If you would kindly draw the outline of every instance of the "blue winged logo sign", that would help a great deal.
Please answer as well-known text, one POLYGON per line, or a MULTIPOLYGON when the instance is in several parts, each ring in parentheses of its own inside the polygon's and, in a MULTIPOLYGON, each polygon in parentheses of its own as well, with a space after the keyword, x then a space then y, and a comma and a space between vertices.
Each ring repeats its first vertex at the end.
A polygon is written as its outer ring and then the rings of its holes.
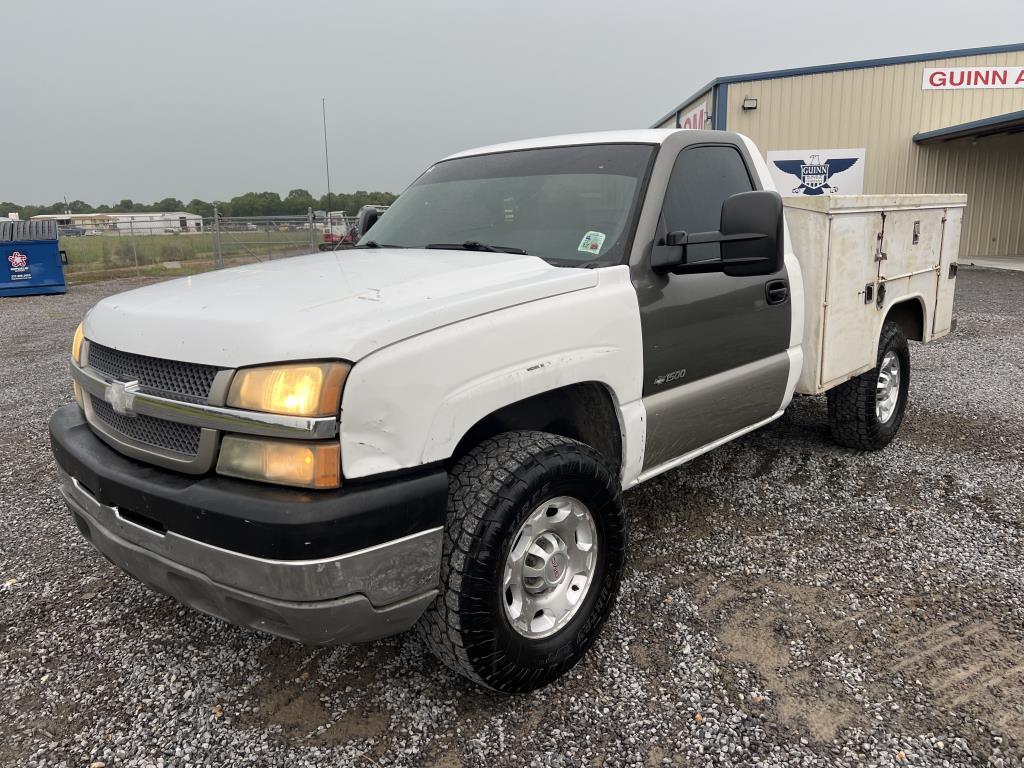
POLYGON ((775 166, 785 173, 790 174, 798 178, 800 182, 798 186, 794 188, 790 194, 814 195, 831 194, 837 194, 839 190, 838 186, 830 183, 830 179, 836 174, 841 173, 853 167, 861 158, 857 157, 849 158, 830 158, 822 161, 819 154, 811 154, 808 160, 773 160, 775 166))

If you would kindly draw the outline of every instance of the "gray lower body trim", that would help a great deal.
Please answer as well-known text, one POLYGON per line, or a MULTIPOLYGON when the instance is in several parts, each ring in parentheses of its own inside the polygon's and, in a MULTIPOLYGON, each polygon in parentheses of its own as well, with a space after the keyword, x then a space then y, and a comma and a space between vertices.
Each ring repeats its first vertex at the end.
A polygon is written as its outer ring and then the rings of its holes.
POLYGON ((159 533, 122 518, 117 508, 101 504, 71 477, 63 473, 61 491, 83 535, 114 564, 152 588, 201 611, 230 622, 304 643, 327 644, 364 641, 397 633, 410 628, 436 596, 442 545, 442 530, 438 528, 339 557, 304 561, 280 561, 257 558, 208 545, 170 532, 159 533))
POLYGON ((643 401, 647 415, 647 440, 643 466, 645 470, 658 466, 770 417, 780 409, 788 380, 790 363, 788 352, 784 352, 646 397, 643 401))

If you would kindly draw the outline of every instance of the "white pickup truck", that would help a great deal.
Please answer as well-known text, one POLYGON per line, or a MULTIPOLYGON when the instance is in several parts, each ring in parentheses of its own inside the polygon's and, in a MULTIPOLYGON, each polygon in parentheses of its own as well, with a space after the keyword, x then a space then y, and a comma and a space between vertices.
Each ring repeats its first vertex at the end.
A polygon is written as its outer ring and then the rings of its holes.
POLYGON ((56 411, 49 425, 65 498, 83 535, 113 563, 155 589, 216 617, 301 642, 321 644, 367 640, 418 627, 430 648, 451 668, 496 691, 526 691, 556 679, 582 658, 614 605, 628 539, 621 492, 778 418, 796 393, 827 393, 832 433, 840 445, 879 450, 895 436, 904 415, 910 372, 908 339, 927 342, 950 332, 963 196, 807 197, 784 205, 755 146, 737 134, 691 130, 646 130, 557 137, 470 150, 432 165, 378 221, 371 213, 356 249, 258 264, 155 284, 102 300, 87 314, 73 341, 71 364, 75 402, 56 411))

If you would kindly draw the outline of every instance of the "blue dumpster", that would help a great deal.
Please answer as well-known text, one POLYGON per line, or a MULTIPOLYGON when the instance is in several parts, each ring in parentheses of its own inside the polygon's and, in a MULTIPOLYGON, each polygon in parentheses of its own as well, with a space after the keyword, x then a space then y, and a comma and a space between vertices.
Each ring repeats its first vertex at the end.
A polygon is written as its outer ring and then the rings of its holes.
POLYGON ((61 294, 67 291, 63 268, 67 256, 59 247, 57 223, 52 221, 0 221, 0 297, 45 294, 61 294))

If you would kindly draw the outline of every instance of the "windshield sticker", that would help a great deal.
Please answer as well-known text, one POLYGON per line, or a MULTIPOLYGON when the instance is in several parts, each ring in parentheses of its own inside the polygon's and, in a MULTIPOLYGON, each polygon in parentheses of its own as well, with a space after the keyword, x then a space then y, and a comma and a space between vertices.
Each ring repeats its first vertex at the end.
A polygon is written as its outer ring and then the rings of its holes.
POLYGON ((584 236, 578 247, 578 251, 598 255, 606 238, 605 233, 594 231, 588 231, 584 236))

